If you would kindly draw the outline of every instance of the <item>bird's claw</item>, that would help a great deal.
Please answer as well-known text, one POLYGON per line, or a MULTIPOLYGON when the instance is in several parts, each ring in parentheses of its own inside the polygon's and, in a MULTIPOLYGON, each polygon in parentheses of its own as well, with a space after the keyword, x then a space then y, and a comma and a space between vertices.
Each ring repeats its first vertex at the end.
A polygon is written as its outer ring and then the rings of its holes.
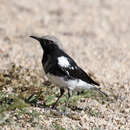
POLYGON ((53 105, 51 108, 51 109, 56 110, 57 110, 56 105, 53 105))

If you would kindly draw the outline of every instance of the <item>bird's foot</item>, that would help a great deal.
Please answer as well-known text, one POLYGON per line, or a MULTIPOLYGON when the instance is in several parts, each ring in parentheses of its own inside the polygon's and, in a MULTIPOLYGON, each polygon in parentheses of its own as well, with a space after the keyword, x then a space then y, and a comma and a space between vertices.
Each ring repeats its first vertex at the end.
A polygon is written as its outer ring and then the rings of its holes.
POLYGON ((55 103, 51 108, 51 109, 56 110, 58 110, 56 107, 55 103))
POLYGON ((69 114, 71 110, 70 109, 69 107, 65 107, 64 111, 62 112, 63 116, 64 114, 65 116, 69 114))

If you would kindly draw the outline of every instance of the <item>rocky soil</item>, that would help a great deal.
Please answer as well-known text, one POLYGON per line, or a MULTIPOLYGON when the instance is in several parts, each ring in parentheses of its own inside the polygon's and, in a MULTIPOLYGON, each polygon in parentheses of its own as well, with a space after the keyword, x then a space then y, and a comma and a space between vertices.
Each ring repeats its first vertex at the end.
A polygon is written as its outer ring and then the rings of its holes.
MULTIPOLYGON (((75 60, 82 68, 100 82, 102 90, 108 93, 110 100, 100 98, 100 101, 94 96, 87 96, 88 98, 83 97, 77 102, 77 106, 89 107, 88 111, 81 110, 81 111, 75 110, 77 111, 71 110, 75 113, 74 116, 55 116, 54 112, 42 108, 38 106, 33 106, 29 104, 25 104, 29 114, 22 112, 21 118, 17 118, 17 111, 21 111, 19 107, 12 110, 2 110, 6 119, 0 114, 0 128, 10 129, 27 128, 34 129, 38 128, 64 130, 72 129, 95 130, 104 130, 102 129, 111 130, 130 130, 130 15, 129 11, 130 5, 130 0, 121 1, 117 0, 82 0, 78 1, 74 0, 38 0, 34 1, 30 0, 0 0, 0 86, 1 94, 4 93, 8 94, 13 93, 16 88, 15 85, 21 84, 24 88, 26 85, 18 80, 27 79, 26 88, 31 88, 31 84, 32 80, 30 75, 35 75, 36 84, 33 87, 38 87, 42 84, 44 75, 41 64, 42 50, 39 44, 35 41, 28 37, 31 35, 36 35, 40 36, 45 35, 54 35, 61 41, 64 48, 75 60), (31 125, 31 119, 34 119, 36 115, 39 115, 37 119, 38 123, 31 125), (14 117, 13 123, 9 123, 8 118, 14 117), (12 73, 22 77, 17 79, 17 76, 11 77, 12 73), (8 72, 15 68, 16 68, 15 72, 8 72), (9 83, 5 78, 9 77, 9 83), (100 102, 104 100, 104 104, 100 102), (27 121, 27 117, 29 117, 29 121, 27 121), (14 68, 11 68, 12 64, 14 68), (15 79, 15 82, 11 82, 15 79)), ((21 98, 17 102, 23 102, 21 98)), ((2 99, 0 95, 0 105, 2 99)), ((20 87, 20 92, 23 91, 20 87)))

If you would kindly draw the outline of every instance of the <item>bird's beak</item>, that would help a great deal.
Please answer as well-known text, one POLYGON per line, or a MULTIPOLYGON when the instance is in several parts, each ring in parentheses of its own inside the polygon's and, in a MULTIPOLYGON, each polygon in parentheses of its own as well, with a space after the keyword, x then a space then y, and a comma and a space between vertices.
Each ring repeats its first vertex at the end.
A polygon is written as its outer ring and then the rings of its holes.
POLYGON ((40 43, 41 38, 34 36, 30 36, 30 37, 39 41, 40 43))

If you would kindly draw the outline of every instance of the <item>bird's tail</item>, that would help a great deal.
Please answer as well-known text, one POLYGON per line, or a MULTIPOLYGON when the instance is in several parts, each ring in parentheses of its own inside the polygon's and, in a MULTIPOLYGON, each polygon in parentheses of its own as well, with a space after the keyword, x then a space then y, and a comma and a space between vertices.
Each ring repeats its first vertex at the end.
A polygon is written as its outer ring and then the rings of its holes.
POLYGON ((101 94, 106 96, 107 98, 108 96, 108 95, 100 90, 100 88, 95 87, 91 88, 93 89, 100 93, 101 94))

